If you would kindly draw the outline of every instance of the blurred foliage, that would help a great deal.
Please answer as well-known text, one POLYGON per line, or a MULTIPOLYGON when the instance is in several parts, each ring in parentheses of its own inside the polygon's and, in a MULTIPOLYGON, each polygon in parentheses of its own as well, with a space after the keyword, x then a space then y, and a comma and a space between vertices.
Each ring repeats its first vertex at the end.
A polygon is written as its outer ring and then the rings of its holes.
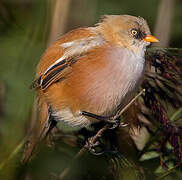
MULTIPOLYGON (((32 117, 32 107, 34 99, 34 92, 29 90, 29 86, 33 80, 36 67, 41 55, 44 51, 46 47, 50 29, 51 11, 50 0, 0 0, 0 53, 1 57, 0 76, 0 175, 0 179, 57 179, 59 175, 66 167, 70 167, 70 171, 66 179, 122 179, 126 180, 145 179, 150 180, 158 177, 159 174, 164 176, 165 170, 161 168, 160 163, 162 162, 160 153, 155 153, 153 146, 146 150, 141 157, 139 162, 138 153, 132 141, 127 138, 125 134, 119 132, 120 149, 122 153, 116 156, 109 153, 99 156, 94 156, 87 153, 80 158, 73 161, 72 160, 81 147, 79 143, 75 140, 69 140, 75 138, 75 134, 65 134, 53 141, 54 143, 48 146, 42 145, 38 154, 30 164, 23 165, 19 164, 22 154, 17 144, 21 144, 29 128, 29 122, 32 117), (13 152, 12 156, 8 156, 13 152), (127 140, 127 143, 122 143, 127 140)), ((100 16, 104 14, 128 14, 145 17, 149 23, 151 30, 154 29, 157 15, 159 0, 137 0, 139 1, 127 0, 72 0, 69 11, 67 24, 65 26, 65 31, 81 26, 90 26, 97 22, 100 16)), ((180 47, 182 42, 182 26, 181 22, 182 16, 182 4, 181 0, 176 0, 173 22, 172 21, 171 41, 170 46, 176 47, 180 47)), ((165 180, 182 179, 182 174, 179 166, 163 179, 165 180)), ((177 165, 168 159, 175 158, 172 154, 172 147, 168 145, 167 153, 170 154, 164 157, 170 169, 177 165)), ((166 112, 172 119, 179 118, 181 114, 180 106, 177 110, 166 112)), ((161 134, 156 132, 156 136, 152 136, 149 142, 153 144, 161 134)))

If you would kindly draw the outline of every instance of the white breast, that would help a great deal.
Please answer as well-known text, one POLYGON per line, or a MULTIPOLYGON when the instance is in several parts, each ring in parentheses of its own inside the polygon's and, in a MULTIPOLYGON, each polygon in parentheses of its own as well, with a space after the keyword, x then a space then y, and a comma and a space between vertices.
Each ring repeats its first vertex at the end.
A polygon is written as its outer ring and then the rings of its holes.
POLYGON ((126 64, 121 67, 123 67, 123 71, 121 72, 124 78, 124 82, 123 79, 120 79, 121 89, 121 103, 124 105, 126 105, 131 99, 135 94, 139 87, 141 83, 143 78, 145 65, 145 61, 144 56, 139 56, 134 54, 129 51, 128 51, 126 56, 130 56, 127 58, 123 58, 123 63, 126 64))

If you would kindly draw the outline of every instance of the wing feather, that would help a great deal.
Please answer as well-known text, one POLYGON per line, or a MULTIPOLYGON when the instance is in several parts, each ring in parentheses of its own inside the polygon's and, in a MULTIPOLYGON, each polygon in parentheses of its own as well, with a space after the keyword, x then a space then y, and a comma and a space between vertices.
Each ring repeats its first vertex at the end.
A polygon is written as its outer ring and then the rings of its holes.
POLYGON ((65 74, 68 74, 70 72, 71 66, 72 64, 76 62, 76 58, 72 59, 68 61, 64 60, 58 63, 53 66, 38 78, 35 80, 31 86, 31 88, 36 88, 34 89, 41 88, 43 90, 45 90, 47 88, 53 83, 59 80, 64 78, 65 74))
POLYGON ((52 71, 47 75, 46 76, 44 75, 45 77, 44 78, 42 77, 41 83, 40 85, 42 90, 46 89, 46 88, 52 84, 54 82, 58 80, 59 80, 60 76, 60 72, 64 70, 64 69, 68 67, 68 66, 69 65, 65 64, 60 67, 52 71))
POLYGON ((97 36, 93 36, 89 37, 66 42, 59 45, 60 48, 64 50, 64 54, 47 68, 36 80, 32 83, 31 88, 40 88, 43 90, 44 90, 50 86, 53 83, 59 80, 64 78, 66 74, 70 72, 71 68, 71 65, 76 62, 79 58, 81 56, 88 52, 91 49, 99 46, 104 44, 103 38, 98 35, 97 36))

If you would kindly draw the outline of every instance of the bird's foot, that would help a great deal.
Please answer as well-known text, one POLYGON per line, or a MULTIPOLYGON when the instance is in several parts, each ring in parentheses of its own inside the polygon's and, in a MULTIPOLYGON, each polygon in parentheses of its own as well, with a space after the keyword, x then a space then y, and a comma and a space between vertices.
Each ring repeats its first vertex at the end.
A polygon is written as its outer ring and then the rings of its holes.
POLYGON ((112 130, 118 128, 120 125, 120 118, 119 117, 115 119, 111 119, 110 121, 110 119, 105 122, 108 123, 109 123, 110 127, 108 128, 112 130))
POLYGON ((96 142, 94 139, 95 139, 95 136, 88 138, 87 142, 86 140, 85 148, 88 149, 91 154, 96 155, 100 155, 104 153, 104 152, 101 147, 101 142, 100 144, 99 138, 96 142))
POLYGON ((128 126, 128 123, 120 122, 120 117, 119 117, 115 119, 114 118, 110 120, 110 119, 107 121, 106 122, 110 124, 109 130, 110 129, 112 130, 118 128, 120 125, 120 127, 124 127, 128 126))
POLYGON ((81 111, 80 114, 81 115, 89 117, 94 118, 101 121, 105 121, 109 119, 111 117, 97 115, 86 111, 81 111))
POLYGON ((111 129, 115 129, 120 126, 123 127, 125 127, 129 124, 122 122, 121 124, 120 121, 120 117, 110 116, 102 116, 91 113, 89 112, 83 111, 81 112, 80 113, 80 114, 85 116, 90 117, 97 119, 101 121, 103 121, 111 125, 112 126, 108 128, 111 129))

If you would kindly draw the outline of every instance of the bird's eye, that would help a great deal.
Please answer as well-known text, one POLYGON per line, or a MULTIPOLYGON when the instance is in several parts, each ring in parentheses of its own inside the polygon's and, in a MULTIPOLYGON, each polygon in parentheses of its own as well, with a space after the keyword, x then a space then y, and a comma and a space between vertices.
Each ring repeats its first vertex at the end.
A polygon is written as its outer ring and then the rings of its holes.
POLYGON ((138 34, 138 31, 134 29, 132 29, 131 32, 132 35, 135 36, 138 34))

